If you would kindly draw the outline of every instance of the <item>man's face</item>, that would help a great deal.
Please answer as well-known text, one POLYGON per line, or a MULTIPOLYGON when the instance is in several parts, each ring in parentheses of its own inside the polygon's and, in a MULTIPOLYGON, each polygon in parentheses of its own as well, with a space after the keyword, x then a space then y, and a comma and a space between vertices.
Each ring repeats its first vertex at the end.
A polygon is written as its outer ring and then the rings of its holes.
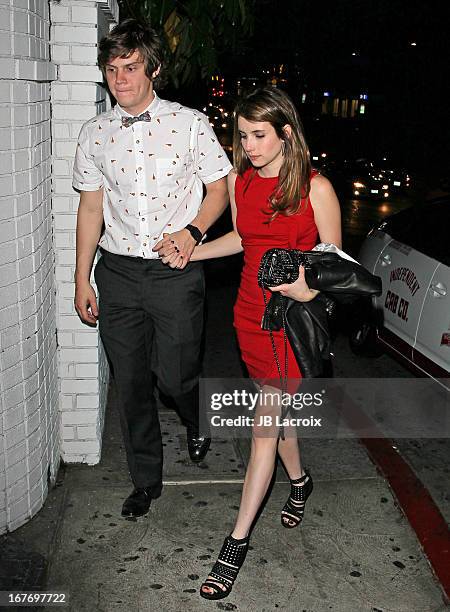
POLYGON ((108 85, 111 92, 119 104, 124 110, 133 115, 137 115, 144 111, 149 105, 153 99, 153 83, 146 75, 143 59, 138 51, 134 51, 133 54, 126 58, 117 57, 110 59, 106 65, 105 72, 108 85))

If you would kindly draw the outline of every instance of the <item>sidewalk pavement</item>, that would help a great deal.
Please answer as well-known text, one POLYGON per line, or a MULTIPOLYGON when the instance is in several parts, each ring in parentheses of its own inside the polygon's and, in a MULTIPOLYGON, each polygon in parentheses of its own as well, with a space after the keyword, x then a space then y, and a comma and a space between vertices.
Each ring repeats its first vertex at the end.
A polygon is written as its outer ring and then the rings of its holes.
MULTIPOLYGON (((251 548, 230 597, 217 603, 201 599, 197 592, 216 558, 224 537, 230 532, 237 511, 249 448, 248 441, 214 439, 205 461, 197 466, 189 462, 184 430, 173 411, 160 411, 165 453, 164 486, 162 497, 153 502, 147 518, 128 520, 120 519, 121 504, 131 489, 112 391, 107 413, 102 460, 100 466, 69 465, 61 475, 60 486, 51 491, 43 510, 28 524, 3 539, 3 568, 0 572, 1 588, 19 590, 45 587, 46 592, 67 592, 72 612, 242 610, 248 612, 282 611, 327 612, 442 612, 446 609, 441 592, 414 534, 395 501, 384 479, 380 477, 360 444, 354 440, 303 440, 302 449, 305 465, 311 469, 316 487, 307 504, 303 526, 289 531, 280 525, 280 512, 289 491, 286 477, 280 467, 270 496, 253 533, 251 548)), ((230 328, 230 308, 218 308, 226 296, 216 289, 212 308, 210 303, 205 374, 212 376, 242 376, 230 328)))

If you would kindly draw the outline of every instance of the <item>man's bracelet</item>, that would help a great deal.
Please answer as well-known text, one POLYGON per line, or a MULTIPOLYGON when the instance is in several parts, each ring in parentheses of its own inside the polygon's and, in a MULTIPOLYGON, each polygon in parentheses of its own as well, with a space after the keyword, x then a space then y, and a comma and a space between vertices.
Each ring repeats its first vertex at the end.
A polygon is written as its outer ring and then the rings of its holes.
POLYGON ((191 235, 194 239, 196 241, 196 245, 197 245, 202 241, 203 235, 199 228, 193 225, 189 224, 184 228, 189 231, 191 235))

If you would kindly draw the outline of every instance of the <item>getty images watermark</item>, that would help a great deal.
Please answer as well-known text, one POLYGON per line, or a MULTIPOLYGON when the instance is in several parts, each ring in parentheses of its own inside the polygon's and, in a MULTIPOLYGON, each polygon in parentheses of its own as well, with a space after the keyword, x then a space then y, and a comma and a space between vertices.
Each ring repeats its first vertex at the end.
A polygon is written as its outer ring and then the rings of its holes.
POLYGON ((209 420, 211 427, 250 427, 255 426, 269 427, 273 426, 280 427, 322 427, 322 417, 311 415, 296 415, 291 411, 299 411, 305 408, 320 408, 323 404, 323 397, 324 391, 312 393, 308 392, 284 393, 261 389, 252 392, 246 389, 236 389, 231 392, 215 392, 211 393, 209 405, 211 411, 219 411, 232 408, 241 413, 235 416, 219 414, 211 414, 209 420), (254 414, 254 410, 258 410, 259 414, 254 414), (267 414, 268 408, 272 413, 267 414))
POLYGON ((200 379, 200 426, 203 433, 210 433, 220 438, 250 437, 255 426, 264 430, 259 435, 274 436, 274 428, 288 428, 302 437, 330 439, 335 438, 450 438, 450 379, 433 380, 429 379, 403 377, 399 378, 350 378, 286 380, 286 394, 279 391, 280 381, 253 381, 249 379, 200 379))

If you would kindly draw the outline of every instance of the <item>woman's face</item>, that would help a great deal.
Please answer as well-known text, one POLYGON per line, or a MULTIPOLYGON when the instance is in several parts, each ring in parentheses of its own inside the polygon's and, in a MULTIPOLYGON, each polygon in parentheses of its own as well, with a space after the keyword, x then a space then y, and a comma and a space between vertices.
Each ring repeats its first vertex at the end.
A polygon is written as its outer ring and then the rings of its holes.
POLYGON ((282 149, 283 140, 279 137, 271 123, 267 122, 257 122, 249 121, 239 115, 238 120, 238 128, 240 135, 242 146, 250 162, 259 172, 263 176, 277 176, 283 162, 282 149))

